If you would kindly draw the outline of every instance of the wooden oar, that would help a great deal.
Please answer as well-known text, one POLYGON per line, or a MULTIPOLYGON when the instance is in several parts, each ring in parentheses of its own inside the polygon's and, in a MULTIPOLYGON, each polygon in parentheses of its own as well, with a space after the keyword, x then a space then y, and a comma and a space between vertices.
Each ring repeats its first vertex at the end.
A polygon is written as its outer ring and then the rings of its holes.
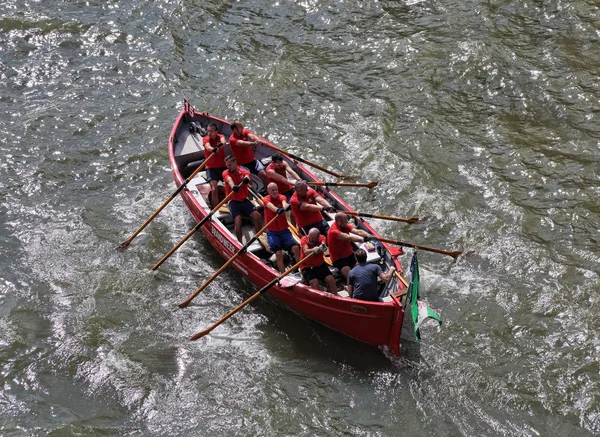
POLYGON ((204 169, 206 165, 209 161, 214 155, 212 152, 197 169, 187 178, 185 180, 165 202, 146 220, 140 228, 136 231, 127 239, 120 244, 118 248, 123 249, 127 248, 134 238, 156 217, 179 193, 198 173, 204 169))
POLYGON ((342 186, 363 187, 367 187, 371 189, 378 185, 378 182, 372 181, 374 182, 364 183, 339 182, 307 182, 308 185, 317 186, 333 187, 338 186, 342 186))
POLYGON ((349 176, 337 173, 329 170, 315 163, 306 160, 281 149, 273 145, 268 144, 265 142, 263 142, 264 145, 292 159, 306 164, 318 169, 322 171, 338 178, 349 178, 349 176))
POLYGON ((216 272, 203 284, 185 301, 179 304, 179 308, 184 308, 188 306, 195 297, 200 293, 221 273, 239 256, 245 253, 253 242, 257 240, 259 236, 265 232, 271 224, 275 222, 279 217, 278 213, 236 253, 216 272))
POLYGON ((322 251, 313 250, 313 252, 301 260, 260 289, 256 293, 239 305, 208 328, 192 336, 189 340, 192 341, 196 340, 206 335, 245 306, 257 298, 263 293, 293 271, 308 259, 313 256, 321 252, 322 251))
POLYGON ((380 215, 365 213, 349 211, 339 211, 345 213, 345 214, 362 217, 373 218, 388 220, 403 222, 407 223, 412 224, 416 223, 420 221, 420 219, 416 217, 406 218, 397 217, 380 215))
POLYGON ((464 252, 461 251, 447 251, 443 250, 415 244, 402 242, 400 241, 382 238, 378 238, 373 236, 372 238, 379 241, 396 245, 406 247, 410 247, 432 252, 451 256, 455 259, 464 252))
MULTIPOLYGON (((218 211, 221 206, 229 200, 229 198, 235 193, 233 190, 206 216, 190 231, 159 261, 152 267, 152 270, 155 270, 183 244, 195 232, 207 221, 211 218, 214 213, 218 211)), ((242 185, 243 182, 238 185, 238 187, 242 185)))

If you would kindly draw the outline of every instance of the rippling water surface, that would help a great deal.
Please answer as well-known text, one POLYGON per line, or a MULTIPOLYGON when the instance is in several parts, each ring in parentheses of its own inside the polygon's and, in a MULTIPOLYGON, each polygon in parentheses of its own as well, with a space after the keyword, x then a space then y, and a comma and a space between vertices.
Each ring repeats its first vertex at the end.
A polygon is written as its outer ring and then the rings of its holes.
POLYGON ((600 145, 600 8, 592 1, 286 1, 74 1, 51 2, 6 0, 0 6, 0 435, 167 435, 588 436, 600 434, 599 297, 600 145), (381 182, 373 194, 346 188, 342 194, 354 208, 389 215, 430 217, 418 225, 373 221, 384 236, 429 246, 469 252, 455 263, 448 257, 420 251, 423 296, 445 321, 441 329, 426 325, 420 344, 403 333, 401 360, 343 337, 286 310, 270 299, 261 299, 196 343, 185 338, 218 319, 254 290, 234 272, 223 273, 187 311, 175 311, 176 305, 223 263, 201 236, 191 239, 156 273, 148 269, 194 224, 182 203, 174 200, 125 252, 114 251, 173 191, 166 148, 169 131, 185 96, 199 109, 229 119, 237 118, 285 149, 327 167, 381 182))

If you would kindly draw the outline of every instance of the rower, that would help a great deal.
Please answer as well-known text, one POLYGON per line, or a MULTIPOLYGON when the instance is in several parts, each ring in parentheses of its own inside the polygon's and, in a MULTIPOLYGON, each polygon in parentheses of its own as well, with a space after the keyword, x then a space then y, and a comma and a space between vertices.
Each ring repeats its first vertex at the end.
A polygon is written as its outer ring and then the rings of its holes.
POLYGON ((305 181, 301 180, 295 182, 295 192, 290 199, 290 203, 297 225, 306 236, 311 228, 317 228, 322 235, 326 236, 329 229, 329 226, 323 217, 322 212, 330 212, 334 211, 333 207, 318 193, 313 189, 308 187, 305 181))
POLYGON ((277 183, 272 182, 268 184, 267 189, 269 194, 262 199, 264 207, 264 214, 265 222, 269 222, 278 213, 279 217, 267 230, 268 245, 271 251, 275 252, 276 256, 276 262, 278 270, 283 273, 285 270, 283 250, 292 251, 297 263, 300 259, 300 251, 299 246, 288 227, 288 223, 284 211, 290 208, 284 195, 279 194, 277 183))
POLYGON ((247 170, 238 166, 235 156, 229 155, 225 159, 225 163, 227 168, 222 174, 223 179, 226 187, 226 196, 233 191, 234 193, 228 202, 228 207, 234 222, 236 236, 239 242, 242 242, 242 214, 251 218, 254 224, 255 230, 255 234, 259 232, 262 226, 262 219, 260 214, 256 209, 254 205, 248 198, 248 185, 250 182, 250 172, 247 170))
POLYGON ((253 148, 262 144, 262 141, 255 135, 243 127, 242 123, 236 119, 230 126, 232 130, 232 134, 229 139, 230 146, 232 150, 233 155, 237 160, 240 166, 246 167, 251 173, 257 175, 261 180, 263 184, 263 191, 267 192, 265 188, 267 186, 268 182, 264 167, 261 162, 255 159, 253 148))
POLYGON ((338 212, 335 216, 335 221, 329 230, 327 239, 329 248, 330 258, 334 265, 342 274, 347 281, 350 270, 356 265, 356 259, 352 243, 366 242, 370 239, 370 234, 362 230, 355 227, 348 223, 348 216, 342 212, 338 212))

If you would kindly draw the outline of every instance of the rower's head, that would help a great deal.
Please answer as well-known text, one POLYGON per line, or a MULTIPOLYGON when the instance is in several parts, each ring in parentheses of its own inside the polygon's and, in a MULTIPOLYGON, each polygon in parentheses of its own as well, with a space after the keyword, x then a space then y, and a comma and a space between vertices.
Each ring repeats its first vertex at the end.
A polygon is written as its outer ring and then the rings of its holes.
POLYGON ((311 245, 315 245, 319 244, 319 236, 321 235, 319 229, 315 228, 311 228, 308 233, 308 240, 311 245))
POLYGON ((273 182, 272 182, 267 185, 267 190, 271 198, 275 199, 277 198, 279 193, 277 184, 273 182))
POLYGON ((335 222, 339 228, 346 228, 348 224, 348 217, 345 213, 341 212, 338 212, 335 216, 335 222))
POLYGON ((236 158, 232 155, 228 155, 225 159, 225 163, 227 168, 230 172, 236 172, 238 168, 236 158))
POLYGON ((208 124, 207 129, 208 135, 210 139, 214 139, 218 138, 218 129, 216 123, 212 122, 208 124))
POLYGON ((308 190, 308 186, 305 181, 301 180, 297 181, 296 181, 294 185, 296 194, 301 197, 305 197, 307 194, 308 190))
POLYGON ((355 251, 355 255, 358 263, 366 263, 367 259, 367 254, 365 250, 363 249, 359 249, 355 251))
POLYGON ((281 168, 285 167, 283 155, 282 155, 279 153, 274 153, 276 154, 272 155, 272 162, 276 168, 281 168))
POLYGON ((239 120, 234 120, 236 121, 232 122, 230 126, 233 132, 236 136, 241 136, 244 128, 242 124, 239 120))

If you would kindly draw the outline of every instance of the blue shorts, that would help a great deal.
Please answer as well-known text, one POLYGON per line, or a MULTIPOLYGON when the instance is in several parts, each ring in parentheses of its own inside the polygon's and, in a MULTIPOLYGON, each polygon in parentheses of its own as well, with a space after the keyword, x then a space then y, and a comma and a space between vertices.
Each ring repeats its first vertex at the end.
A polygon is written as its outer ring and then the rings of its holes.
POLYGON ((230 211, 232 218, 236 218, 237 216, 242 215, 249 216, 253 211, 257 211, 255 207, 249 199, 246 199, 243 201, 228 200, 228 207, 230 211))
POLYGON ((259 161, 255 159, 255 160, 249 162, 241 165, 253 174, 258 175, 259 171, 264 171, 264 166, 259 161))
POLYGON ((267 231, 267 235, 268 245, 271 250, 275 252, 282 249, 288 251, 294 246, 298 246, 299 244, 293 237, 289 229, 285 229, 280 231, 267 231))
POLYGON ((223 182, 223 180, 222 173, 226 170, 226 166, 221 168, 212 168, 206 169, 207 180, 209 181, 209 182, 214 180, 223 182))
POLYGON ((307 235, 311 228, 317 228, 322 235, 327 236, 327 234, 330 228, 327 222, 324 219, 320 222, 315 223, 302 227, 301 230, 305 236, 306 235, 307 235))

